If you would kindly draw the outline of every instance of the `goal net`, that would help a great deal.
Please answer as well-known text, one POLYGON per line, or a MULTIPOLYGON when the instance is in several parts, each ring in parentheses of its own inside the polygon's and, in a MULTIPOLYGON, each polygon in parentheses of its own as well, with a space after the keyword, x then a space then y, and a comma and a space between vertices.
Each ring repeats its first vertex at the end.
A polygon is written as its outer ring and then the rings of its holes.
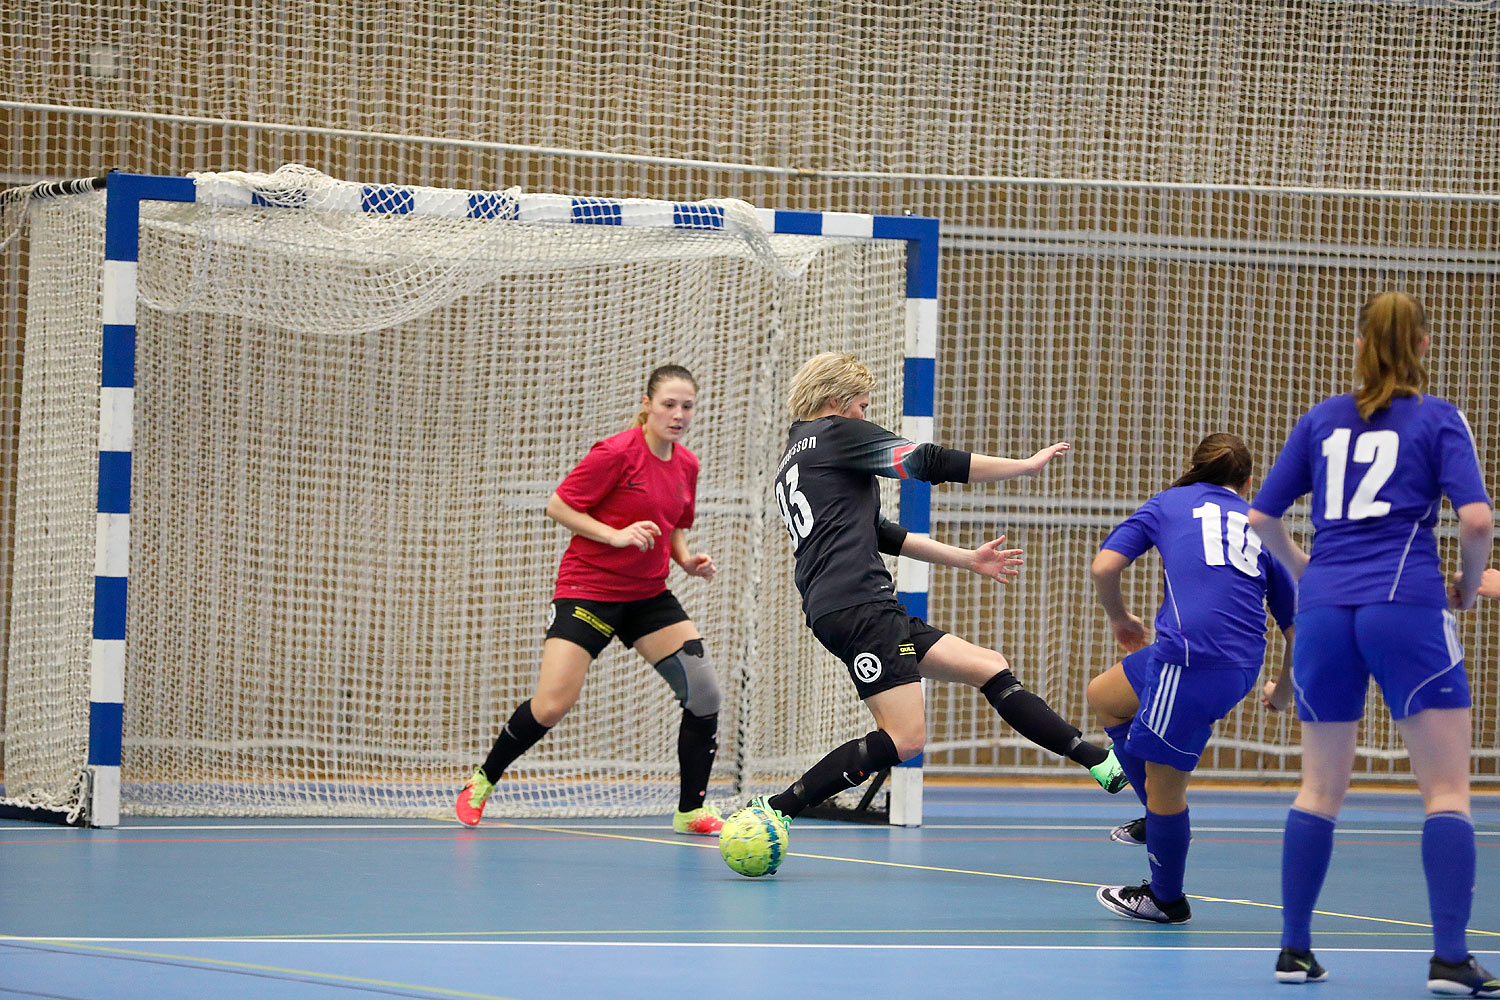
MULTIPOLYGON (((907 306, 903 241, 777 234, 744 202, 662 203, 363 186, 287 168, 272 175, 198 175, 195 204, 140 203, 121 774, 122 810, 142 814, 383 815, 443 812, 510 712, 532 693, 556 567, 568 534, 541 514, 549 493, 594 442, 629 425, 651 368, 668 361, 688 366, 700 384, 698 416, 686 443, 703 461, 692 544, 717 559, 717 580, 668 580, 704 634, 725 694, 711 798, 781 787, 826 749, 869 728, 851 688, 802 626, 784 534, 766 491, 786 428, 784 389, 795 366, 818 349, 855 352, 876 371, 891 424, 900 410, 907 306)), ((106 199, 99 193, 33 203, 4 743, 7 796, 66 809, 77 800, 87 745, 95 574, 124 555, 108 551, 95 502, 99 491, 101 278, 106 199)), ((677 798, 676 701, 651 668, 616 643, 592 667, 579 704, 498 786, 490 809, 502 816, 669 812, 677 798)))

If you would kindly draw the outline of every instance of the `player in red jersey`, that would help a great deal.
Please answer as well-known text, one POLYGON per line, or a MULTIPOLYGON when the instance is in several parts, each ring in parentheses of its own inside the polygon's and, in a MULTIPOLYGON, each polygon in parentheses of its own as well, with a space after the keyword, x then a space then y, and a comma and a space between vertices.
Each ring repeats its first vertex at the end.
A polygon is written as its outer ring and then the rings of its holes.
POLYGON ((515 710, 457 800, 456 813, 462 823, 479 824, 485 803, 504 770, 562 719, 578 698, 589 666, 614 637, 638 652, 664 678, 683 707, 678 745, 683 787, 672 827, 679 833, 714 836, 722 825, 718 810, 704 799, 715 753, 720 691, 698 630, 666 584, 669 557, 691 576, 712 580, 716 568, 710 555, 690 550, 685 536, 694 519, 699 459, 680 443, 693 418, 697 386, 687 368, 668 364, 651 372, 634 428, 598 442, 557 488, 546 506, 546 514, 574 533, 559 568, 535 694, 515 710))

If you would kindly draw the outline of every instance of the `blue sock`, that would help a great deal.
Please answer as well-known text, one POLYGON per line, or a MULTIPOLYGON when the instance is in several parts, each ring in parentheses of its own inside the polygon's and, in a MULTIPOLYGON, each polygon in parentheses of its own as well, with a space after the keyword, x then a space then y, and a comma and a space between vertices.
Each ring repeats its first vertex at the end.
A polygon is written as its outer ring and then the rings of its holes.
POLYGON ((1289 812, 1284 832, 1282 862, 1282 898, 1283 926, 1281 946, 1306 952, 1311 950, 1310 925, 1312 913, 1326 875, 1332 851, 1335 823, 1333 819, 1293 807, 1289 812))
POLYGON ((1117 726, 1106 727, 1105 732, 1112 739, 1114 752, 1143 807, 1146 805, 1145 772, 1143 761, 1126 750, 1124 745, 1132 722, 1128 721, 1117 726))
POLYGON ((1471 912, 1476 870, 1476 854, 1474 828, 1469 815, 1451 811, 1428 814, 1424 823, 1421 846, 1433 926, 1435 956, 1447 962, 1460 963, 1467 959, 1466 926, 1471 912))
POLYGON ((1182 898, 1185 866, 1191 835, 1188 809, 1176 814, 1163 815, 1148 810, 1146 820, 1146 847, 1152 875, 1151 892, 1162 902, 1172 902, 1182 898))

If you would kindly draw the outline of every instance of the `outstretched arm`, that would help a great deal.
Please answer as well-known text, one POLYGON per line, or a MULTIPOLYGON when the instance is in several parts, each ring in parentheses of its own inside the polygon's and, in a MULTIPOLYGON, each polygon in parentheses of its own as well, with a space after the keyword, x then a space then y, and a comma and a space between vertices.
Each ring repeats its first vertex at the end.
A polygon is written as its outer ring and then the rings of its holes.
POLYGON ((1148 645, 1148 634, 1143 622, 1126 608, 1121 587, 1121 575, 1131 561, 1123 554, 1110 549, 1101 549, 1092 563, 1091 572, 1099 602, 1106 612, 1117 641, 1127 652, 1134 652, 1148 645))
POLYGON ((635 522, 623 528, 613 528, 596 519, 586 512, 571 507, 554 492, 549 499, 545 509, 545 514, 573 533, 616 548, 631 546, 645 552, 653 547, 660 535, 660 526, 649 520, 635 522))
POLYGON ((1008 583, 1018 575, 1019 568, 1023 563, 1022 548, 1002 549, 1003 535, 974 549, 966 549, 939 542, 928 537, 908 534, 900 549, 900 555, 930 563, 970 570, 976 574, 994 579, 1001 583, 1008 583))
POLYGON ((1071 446, 1066 442, 1057 442, 1042 449, 1026 459, 1014 459, 975 454, 971 455, 968 482, 973 483, 996 482, 1023 476, 1034 476, 1039 474, 1051 460, 1068 451, 1071 446))
POLYGON ((1309 556, 1290 536, 1281 519, 1252 508, 1248 516, 1250 526, 1260 538, 1264 546, 1287 570, 1294 580, 1299 580, 1309 564, 1309 556))

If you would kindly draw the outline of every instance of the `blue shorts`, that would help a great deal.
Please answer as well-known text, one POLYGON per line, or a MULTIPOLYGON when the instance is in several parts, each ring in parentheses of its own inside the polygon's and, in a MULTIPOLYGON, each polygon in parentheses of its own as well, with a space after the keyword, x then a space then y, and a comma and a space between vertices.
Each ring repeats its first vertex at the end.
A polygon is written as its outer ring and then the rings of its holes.
POLYGON ((1131 654, 1122 661, 1127 679, 1141 702, 1130 727, 1125 746, 1130 753, 1142 759, 1167 765, 1182 771, 1194 771, 1216 723, 1235 709, 1259 680, 1260 669, 1256 666, 1188 669, 1156 659, 1153 646, 1131 654))
POLYGON ((1432 607, 1383 603, 1359 606, 1328 606, 1312 608, 1296 614, 1293 654, 1293 680, 1299 718, 1316 722, 1346 722, 1362 719, 1370 677, 1378 684, 1393 718, 1399 720, 1429 708, 1467 708, 1471 701, 1455 616, 1448 610, 1432 607))

